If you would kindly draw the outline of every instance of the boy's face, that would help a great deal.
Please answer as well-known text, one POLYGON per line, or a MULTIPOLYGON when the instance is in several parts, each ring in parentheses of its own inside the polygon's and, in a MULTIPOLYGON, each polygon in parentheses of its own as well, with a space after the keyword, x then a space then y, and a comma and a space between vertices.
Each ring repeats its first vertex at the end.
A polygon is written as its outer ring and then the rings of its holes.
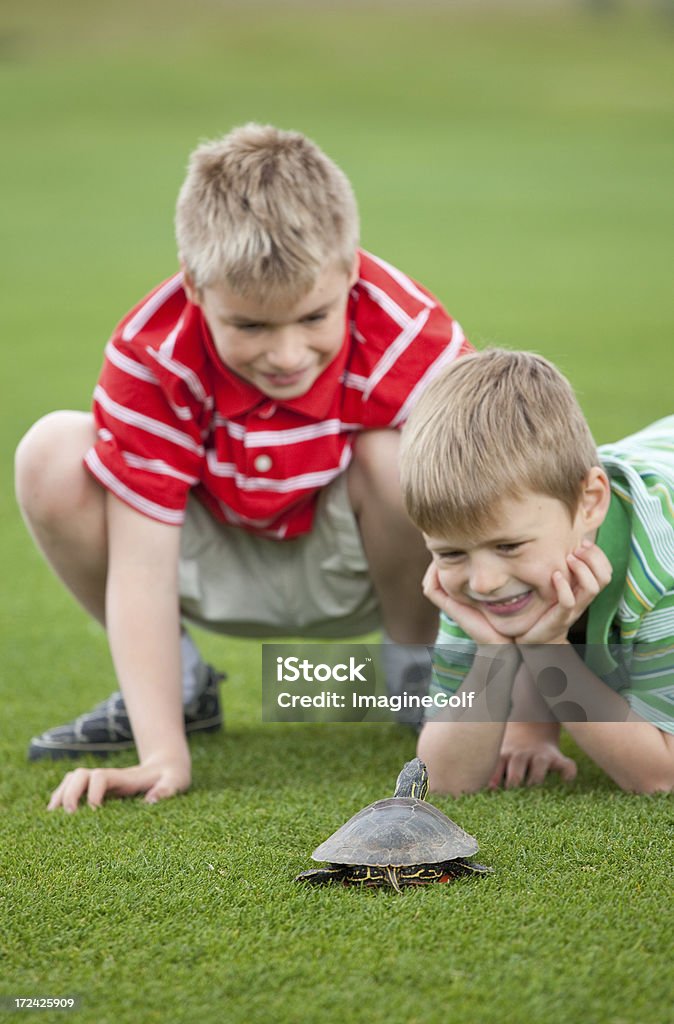
POLYGON ((344 341, 347 304, 350 290, 357 278, 357 262, 349 276, 341 267, 329 266, 319 276, 314 288, 300 300, 288 302, 282 298, 260 299, 239 296, 224 283, 196 290, 186 275, 186 289, 189 299, 200 306, 210 330, 216 350, 225 365, 273 399, 288 400, 305 394, 340 350, 344 341))
POLYGON ((553 573, 559 570, 569 579, 567 556, 577 548, 585 538, 593 539, 606 508, 593 506, 589 509, 581 502, 573 521, 563 502, 545 495, 528 492, 522 499, 506 498, 501 502, 494 518, 495 526, 488 527, 475 538, 449 533, 441 537, 425 536, 426 543, 436 565, 441 586, 450 597, 458 603, 478 609, 494 629, 504 637, 513 638, 524 635, 557 600, 552 580, 553 573))

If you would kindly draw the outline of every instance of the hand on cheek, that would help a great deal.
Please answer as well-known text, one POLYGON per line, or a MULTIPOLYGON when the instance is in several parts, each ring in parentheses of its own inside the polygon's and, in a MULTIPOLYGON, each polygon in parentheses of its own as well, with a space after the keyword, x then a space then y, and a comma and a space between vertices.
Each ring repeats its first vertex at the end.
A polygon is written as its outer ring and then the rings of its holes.
POLYGON ((552 575, 551 582, 554 594, 554 601, 550 607, 525 634, 516 638, 517 644, 543 644, 566 643, 568 636, 568 630, 580 617, 594 599, 610 583, 612 567, 603 551, 590 541, 585 541, 567 557, 567 573, 557 569, 552 575))
POLYGON ((443 588, 436 565, 432 563, 427 570, 422 584, 424 595, 451 619, 477 644, 513 644, 513 639, 500 634, 493 628, 479 609, 470 605, 464 604, 450 597, 443 588))

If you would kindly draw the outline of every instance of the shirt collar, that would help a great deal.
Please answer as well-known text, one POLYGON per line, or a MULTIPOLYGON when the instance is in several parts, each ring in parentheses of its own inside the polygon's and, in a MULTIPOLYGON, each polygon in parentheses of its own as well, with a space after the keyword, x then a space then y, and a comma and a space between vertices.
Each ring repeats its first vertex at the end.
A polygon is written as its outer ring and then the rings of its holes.
POLYGON ((626 510, 616 494, 612 493, 608 512, 597 533, 596 544, 605 553, 613 568, 613 574, 610 582, 597 596, 589 607, 587 634, 587 644, 591 645, 588 653, 591 657, 595 671, 600 675, 611 670, 616 664, 609 651, 609 641, 611 626, 619 606, 625 586, 630 548, 630 523, 626 510))

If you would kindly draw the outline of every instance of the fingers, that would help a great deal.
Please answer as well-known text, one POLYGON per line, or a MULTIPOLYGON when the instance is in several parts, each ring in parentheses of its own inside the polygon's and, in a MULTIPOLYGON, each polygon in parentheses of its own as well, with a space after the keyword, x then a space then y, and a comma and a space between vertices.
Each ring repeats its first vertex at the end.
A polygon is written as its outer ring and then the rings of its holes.
POLYGON ((74 813, 77 809, 81 799, 86 792, 89 805, 93 807, 100 806, 111 783, 111 771, 102 769, 91 769, 80 767, 66 774, 64 778, 52 795, 47 810, 54 810, 60 806, 68 813, 74 813))
POLYGON ((562 755, 560 751, 542 750, 521 750, 501 755, 488 784, 489 788, 498 788, 501 784, 506 789, 518 788, 524 785, 528 787, 542 784, 549 773, 558 773, 563 782, 570 782, 575 779, 577 772, 577 764, 570 758, 562 755))
POLYGON ((561 755, 559 760, 560 762, 559 767, 556 769, 559 773, 562 780, 566 782, 571 782, 576 778, 577 772, 577 764, 573 759, 561 755))
POLYGON ((509 759, 505 770, 504 783, 504 788, 507 789, 517 788, 523 784, 529 765, 529 753, 525 751, 512 753, 509 759))
POLYGON ((527 786, 541 785, 545 779, 548 772, 552 770, 552 761, 549 756, 542 754, 533 755, 529 764, 526 780, 527 786))
POLYGON ((569 629, 580 617, 598 594, 611 581, 612 569, 606 555, 595 545, 585 540, 582 545, 566 557, 570 576, 559 570, 552 573, 552 583, 555 591, 556 601, 526 633, 516 638, 517 644, 561 643, 567 638, 569 629))
POLYGON ((149 770, 139 765, 131 768, 121 769, 92 769, 81 767, 67 774, 51 796, 47 809, 51 811, 61 807, 68 813, 74 813, 85 794, 89 806, 94 809, 102 805, 106 796, 124 797, 147 791, 146 800, 150 803, 173 796, 182 788, 168 774, 164 775, 155 769, 149 770))
POLYGON ((607 586, 612 577, 612 566, 604 552, 595 544, 586 540, 568 556, 567 561, 569 568, 575 577, 579 586, 579 590, 592 599, 607 586))
POLYGON ((496 789, 500 787, 502 783, 507 761, 506 757, 503 755, 499 755, 496 765, 488 783, 488 788, 492 789, 496 789))
POLYGON ((147 786, 147 782, 138 769, 97 769, 91 770, 89 784, 87 790, 87 803, 94 808, 101 806, 106 795, 122 797, 133 795, 144 790, 147 786))
MULTIPOLYGON (((557 600, 557 605, 552 607, 551 611, 556 613, 559 618, 560 614, 566 616, 570 611, 574 610, 576 603, 576 598, 570 582, 560 570, 553 573, 552 580, 556 592, 557 600)), ((573 557, 573 555, 568 556, 569 562, 573 557)), ((573 567, 570 562, 570 567, 573 571, 573 567)))
POLYGON ((613 572, 612 566, 606 554, 595 544, 589 541, 584 541, 579 548, 574 551, 575 557, 586 565, 592 573, 598 584, 600 590, 604 589, 611 580, 613 572))
POLYGON ((588 604, 600 591, 602 587, 589 566, 574 553, 567 555, 567 562, 576 582, 576 592, 574 596, 571 587, 567 585, 574 598, 574 604, 582 608, 588 604))
POLYGON ((552 752, 541 752, 532 756, 527 777, 527 786, 541 784, 548 773, 558 773, 562 781, 569 782, 576 778, 577 770, 577 765, 572 759, 563 755, 560 750, 552 752))
POLYGON ((145 797, 145 802, 149 804, 154 804, 161 800, 175 796, 181 790, 176 784, 166 780, 161 780, 148 791, 145 797))
POLYGON ((438 608, 446 611, 447 595, 440 582, 438 572, 435 563, 431 563, 424 576, 422 583, 422 590, 425 597, 438 608))
POLYGON ((435 563, 431 561, 424 575, 422 582, 422 590, 428 597, 428 593, 433 587, 438 585, 438 580, 437 569, 435 563))
POLYGON ((67 773, 57 789, 52 794, 47 809, 51 811, 61 806, 68 813, 74 813, 81 797, 88 787, 89 782, 90 770, 85 768, 79 768, 67 773))

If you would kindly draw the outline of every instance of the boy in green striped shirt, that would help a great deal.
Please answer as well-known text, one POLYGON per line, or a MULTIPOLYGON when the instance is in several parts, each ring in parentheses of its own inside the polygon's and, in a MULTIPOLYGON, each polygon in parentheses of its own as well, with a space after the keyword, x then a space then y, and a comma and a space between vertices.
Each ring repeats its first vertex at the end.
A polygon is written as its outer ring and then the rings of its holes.
POLYGON ((546 359, 530 353, 493 349, 462 358, 437 378, 421 396, 403 433, 400 471, 409 517, 423 532, 432 560, 424 581, 424 593, 442 612, 431 695, 434 711, 420 733, 418 753, 428 766, 432 789, 455 794, 482 788, 540 783, 551 770, 570 781, 576 774, 576 764, 559 750, 560 727, 622 788, 643 794, 674 789, 674 415, 622 441, 597 448, 568 381, 546 359))

